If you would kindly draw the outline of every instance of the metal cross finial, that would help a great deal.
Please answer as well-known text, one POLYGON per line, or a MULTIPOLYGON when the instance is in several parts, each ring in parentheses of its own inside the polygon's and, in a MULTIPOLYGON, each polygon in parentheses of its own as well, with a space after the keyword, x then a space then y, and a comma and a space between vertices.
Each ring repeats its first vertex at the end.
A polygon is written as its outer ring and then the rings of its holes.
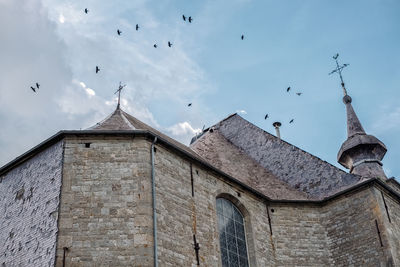
POLYGON ((338 73, 340 77, 344 95, 345 97, 347 94, 347 90, 346 90, 342 75, 342 69, 350 65, 348 64, 344 64, 341 66, 340 67, 337 59, 339 56, 338 52, 334 57, 333 55, 333 59, 335 59, 336 63, 336 69, 329 73, 329 75, 330 75, 334 73, 338 73))
POLYGON ((120 81, 119 86, 118 90, 115 92, 115 94, 118 93, 118 104, 117 108, 121 107, 120 106, 120 94, 122 90, 126 85, 127 84, 123 85, 122 85, 120 81))

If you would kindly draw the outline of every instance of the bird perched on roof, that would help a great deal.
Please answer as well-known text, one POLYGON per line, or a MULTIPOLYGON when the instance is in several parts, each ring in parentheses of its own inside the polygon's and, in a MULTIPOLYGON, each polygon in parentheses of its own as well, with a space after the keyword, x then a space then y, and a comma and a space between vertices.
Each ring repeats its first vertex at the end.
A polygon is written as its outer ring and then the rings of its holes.
POLYGON ((300 92, 295 93, 299 96, 301 96, 302 93, 300 92))
POLYGON ((241 40, 244 40, 244 35, 242 33, 241 38, 241 40))
POLYGON ((172 44, 169 40, 168 42, 168 46, 171 47, 172 47, 172 44))
POLYGON ((287 89, 287 91, 288 93, 291 89, 290 85, 287 89))
POLYGON ((153 47, 156 48, 157 48, 157 44, 154 44, 153 47))
POLYGON ((292 119, 288 122, 291 123, 295 122, 294 121, 294 119, 292 119))
POLYGON ((87 14, 89 10, 86 8, 85 7, 84 12, 87 14))
POLYGON ((36 86, 38 90, 40 86, 40 84, 36 82, 36 86))
POLYGON ((269 116, 267 113, 264 118, 266 120, 269 116))
POLYGON ((31 86, 30 88, 31 88, 33 92, 36 92, 35 88, 31 86))
POLYGON ((136 31, 138 31, 139 27, 138 23, 137 25, 136 23, 136 31))
POLYGON ((97 65, 96 67, 96 72, 97 74, 100 70, 100 69, 97 65))
POLYGON ((120 35, 121 35, 122 32, 118 29, 117 30, 117 34, 120 35))
POLYGON ((188 107, 192 106, 192 103, 190 103, 189 102, 188 107))
POLYGON ((186 16, 184 15, 182 15, 183 20, 186 21, 186 16))
POLYGON ((192 18, 190 15, 188 19, 189 23, 191 23, 193 19, 192 18))

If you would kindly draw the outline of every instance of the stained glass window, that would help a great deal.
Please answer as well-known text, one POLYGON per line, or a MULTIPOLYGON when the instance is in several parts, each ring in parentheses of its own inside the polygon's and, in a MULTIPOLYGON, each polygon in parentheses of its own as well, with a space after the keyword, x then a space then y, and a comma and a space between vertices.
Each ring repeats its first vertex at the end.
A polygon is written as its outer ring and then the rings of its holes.
POLYGON ((231 202, 223 198, 217 198, 217 209, 220 243, 222 263, 222 267, 248 267, 248 260, 246 243, 244 225, 243 217, 237 207, 231 202))

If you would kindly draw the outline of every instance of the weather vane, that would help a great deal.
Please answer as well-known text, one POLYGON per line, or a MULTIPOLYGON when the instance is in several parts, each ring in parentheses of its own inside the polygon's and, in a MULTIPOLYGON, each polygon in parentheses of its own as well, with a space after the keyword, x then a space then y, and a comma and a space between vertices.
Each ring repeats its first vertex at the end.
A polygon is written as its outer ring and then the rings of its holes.
POLYGON ((339 65, 338 60, 339 54, 337 53, 334 57, 333 55, 333 59, 335 59, 336 63, 336 69, 329 73, 329 75, 333 74, 334 73, 338 73, 340 77, 344 95, 346 96, 347 94, 347 90, 346 90, 342 75, 342 69, 350 65, 348 64, 344 64, 341 66, 339 65))
POLYGON ((118 90, 113 94, 119 93, 118 94, 118 106, 117 106, 119 109, 120 105, 120 94, 122 90, 126 85, 127 84, 123 85, 122 85, 120 81, 119 86, 118 90))

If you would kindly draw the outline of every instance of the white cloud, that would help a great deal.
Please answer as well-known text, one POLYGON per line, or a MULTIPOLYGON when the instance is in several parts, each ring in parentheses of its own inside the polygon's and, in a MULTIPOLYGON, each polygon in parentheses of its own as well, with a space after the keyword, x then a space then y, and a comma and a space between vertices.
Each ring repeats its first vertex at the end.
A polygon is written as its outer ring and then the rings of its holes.
POLYGON ((64 23, 65 22, 65 18, 62 13, 61 15, 60 13, 59 17, 59 21, 60 23, 64 23))
MULTIPOLYGON (((165 125, 160 125, 153 114, 152 105, 156 102, 167 108, 158 112, 165 115, 165 109, 169 108, 168 117, 180 122, 182 110, 178 107, 185 108, 188 101, 198 103, 185 116, 186 120, 195 119, 199 122, 205 113, 195 109, 208 109, 201 103, 200 96, 212 88, 203 71, 189 55, 191 51, 185 51, 186 37, 177 25, 160 22, 151 9, 146 7, 148 1, 122 1, 97 3, 90 8, 89 14, 85 14, 80 1, 72 0, 67 2, 43 0, 23 0, 19 1, 6 1, 4 5, 0 1, 0 25, 8 25, 0 28, 0 36, 9 36, 2 41, 2 50, 10 52, 1 56, 0 71, 6 75, 0 75, 0 120, 4 134, 0 134, 0 166, 61 129, 76 129, 88 127, 103 119, 115 109, 118 100, 114 94, 120 80, 127 84, 121 95, 121 107, 130 114, 158 129, 166 129, 165 125), (41 84, 40 90, 35 94, 28 88, 36 82, 41 84), (133 26, 140 20, 141 29, 136 33, 133 26), (119 26, 124 34, 119 38, 115 32, 119 26), (133 11, 129 18, 122 18, 127 10, 133 11), (169 39, 175 44, 171 49, 166 46, 169 39), (94 70, 97 64, 102 69, 97 75, 94 70), (29 129, 30 137, 26 138, 23 133, 29 129), (156 49, 152 48, 155 42, 160 46, 156 49), (44 127, 36 127, 45 121, 44 127), (2 114, 8 114, 6 118, 2 114)), ((201 129, 194 129, 188 122, 174 124, 168 131, 181 141, 186 141, 201 129)))
POLYGON ((167 128, 167 131, 171 133, 172 135, 177 136, 188 135, 188 134, 192 136, 201 132, 201 129, 198 128, 196 129, 191 126, 189 122, 185 121, 185 122, 178 123, 172 126, 167 128))
POLYGON ((95 91, 94 90, 90 88, 87 88, 85 89, 88 96, 91 97, 96 95, 95 91))
POLYGON ((379 112, 372 126, 373 130, 370 132, 373 132, 377 134, 387 133, 388 132, 392 132, 396 130, 400 131, 400 107, 383 107, 381 112, 379 112))
POLYGON ((244 110, 237 110, 236 112, 239 114, 243 114, 244 115, 248 113, 244 110))

